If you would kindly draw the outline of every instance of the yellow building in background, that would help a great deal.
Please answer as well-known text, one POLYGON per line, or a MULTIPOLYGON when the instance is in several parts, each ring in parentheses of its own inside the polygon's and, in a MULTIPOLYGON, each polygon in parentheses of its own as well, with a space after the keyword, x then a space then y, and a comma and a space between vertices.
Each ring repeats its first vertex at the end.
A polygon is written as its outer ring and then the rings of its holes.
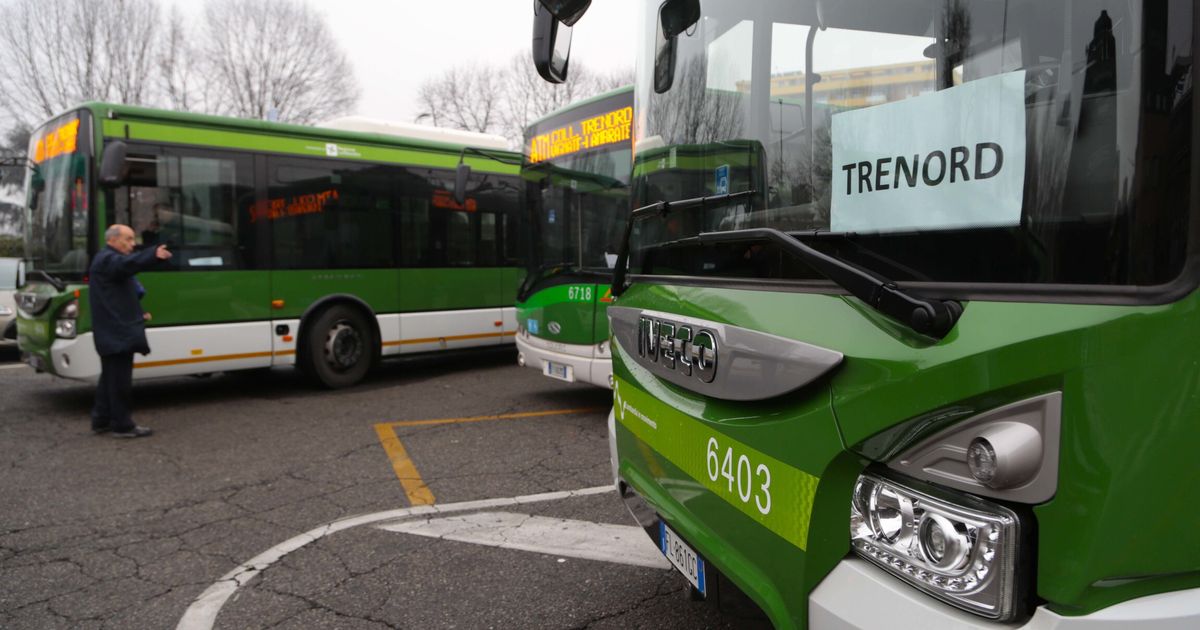
MULTIPOLYGON (((892 64, 819 72, 820 79, 814 86, 814 101, 838 107, 855 108, 900 100, 926 92, 934 90, 936 83, 936 64, 932 59, 892 64)), ((803 99, 806 89, 805 73, 801 71, 777 74, 771 77, 771 96, 780 98, 803 99)), ((749 93, 749 81, 740 81, 737 86, 739 91, 749 93)))

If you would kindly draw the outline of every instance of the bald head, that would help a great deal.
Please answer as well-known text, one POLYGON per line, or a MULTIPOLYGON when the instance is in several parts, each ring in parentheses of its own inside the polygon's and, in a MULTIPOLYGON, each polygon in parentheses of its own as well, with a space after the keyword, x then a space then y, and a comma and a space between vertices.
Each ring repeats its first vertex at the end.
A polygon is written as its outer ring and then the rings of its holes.
POLYGON ((121 253, 126 255, 132 252, 135 245, 135 236, 133 231, 129 226, 121 224, 115 224, 106 229, 105 236, 107 245, 121 253))

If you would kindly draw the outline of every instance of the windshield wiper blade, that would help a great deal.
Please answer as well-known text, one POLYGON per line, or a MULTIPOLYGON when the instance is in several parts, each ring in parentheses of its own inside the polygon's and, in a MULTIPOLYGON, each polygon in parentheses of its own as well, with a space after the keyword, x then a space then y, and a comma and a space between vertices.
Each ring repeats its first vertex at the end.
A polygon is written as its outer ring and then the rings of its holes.
POLYGON ((722 206, 743 199, 748 199, 758 191, 748 190, 735 193, 729 193, 672 201, 659 201, 638 208, 632 211, 626 224, 614 270, 613 282, 611 289, 613 298, 621 295, 627 287, 625 282, 627 269, 631 235, 634 224, 640 221, 653 216, 665 217, 673 211, 722 206))
POLYGON ((36 276, 40 277, 50 284, 58 291, 63 291, 66 285, 62 280, 53 276, 45 271, 38 269, 26 270, 26 278, 36 276))
POLYGON ((794 255, 871 307, 917 332, 936 338, 942 338, 952 329, 962 312, 962 306, 956 301, 928 299, 906 292, 894 283, 870 273, 852 264, 824 253, 779 230, 768 228, 752 228, 722 232, 701 233, 688 241, 706 244, 763 240, 773 242, 789 253, 794 255))

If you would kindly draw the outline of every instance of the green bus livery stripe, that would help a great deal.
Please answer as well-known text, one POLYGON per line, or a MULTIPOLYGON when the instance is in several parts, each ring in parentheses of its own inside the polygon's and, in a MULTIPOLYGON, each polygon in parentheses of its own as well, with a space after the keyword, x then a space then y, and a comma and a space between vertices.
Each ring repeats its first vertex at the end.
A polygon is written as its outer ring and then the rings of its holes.
POLYGON ((617 420, 636 437, 704 487, 764 527, 802 550, 806 550, 808 530, 819 478, 770 456, 728 436, 708 429, 704 424, 660 402, 621 378, 615 376, 614 397, 614 412, 617 420), (723 460, 725 451, 732 448, 735 460, 744 454, 752 464, 751 500, 742 502, 735 482, 731 491, 729 482, 719 473, 715 482, 708 474, 707 452, 710 438, 718 442, 718 461, 723 460), (761 478, 752 475, 761 463, 770 471, 770 510, 764 515, 756 504, 756 496, 761 478))
MULTIPOLYGON (((354 154, 331 157, 326 154, 325 140, 318 137, 289 137, 265 135, 209 128, 117 120, 104 120, 103 125, 104 136, 123 138, 128 127, 130 140, 177 143, 210 149, 223 148, 259 152, 271 152, 333 160, 389 163, 424 166, 433 168, 454 169, 459 161, 460 156, 442 151, 352 144, 342 141, 333 143, 343 148, 353 150, 354 154)), ((519 166, 500 163, 492 160, 467 156, 464 161, 480 172, 515 175, 519 173, 519 166)), ((500 155, 504 151, 494 151, 500 155)))

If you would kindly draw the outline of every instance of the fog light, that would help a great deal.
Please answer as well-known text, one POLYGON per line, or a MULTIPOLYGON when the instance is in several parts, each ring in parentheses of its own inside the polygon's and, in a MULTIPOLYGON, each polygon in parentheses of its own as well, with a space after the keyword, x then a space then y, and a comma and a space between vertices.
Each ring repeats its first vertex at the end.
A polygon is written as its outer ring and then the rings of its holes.
POLYGON ((974 478, 987 485, 996 475, 997 463, 995 450, 986 439, 977 437, 969 445, 967 456, 967 461, 969 469, 974 478))
POLYGON ((1007 508, 966 495, 931 486, 921 490, 872 473, 864 473, 856 482, 851 499, 850 542, 856 553, 894 575, 941 600, 981 616, 1006 621, 1016 617, 1019 587, 1017 573, 1020 523, 1015 513, 1007 508))
POLYGON ((76 320, 70 319, 61 319, 56 321, 55 328, 55 335, 60 338, 72 338, 76 337, 76 320))
POLYGON ((518 357, 517 360, 518 366, 523 367, 526 365, 526 361, 525 357, 523 353, 518 353, 518 357))
POLYGON ((990 425, 970 442, 968 448, 967 461, 971 474, 979 481, 989 487, 998 489, 1018 487, 1032 479, 1038 471, 1042 461, 1042 438, 1037 430, 1025 424, 1013 422, 1003 422, 990 425))

